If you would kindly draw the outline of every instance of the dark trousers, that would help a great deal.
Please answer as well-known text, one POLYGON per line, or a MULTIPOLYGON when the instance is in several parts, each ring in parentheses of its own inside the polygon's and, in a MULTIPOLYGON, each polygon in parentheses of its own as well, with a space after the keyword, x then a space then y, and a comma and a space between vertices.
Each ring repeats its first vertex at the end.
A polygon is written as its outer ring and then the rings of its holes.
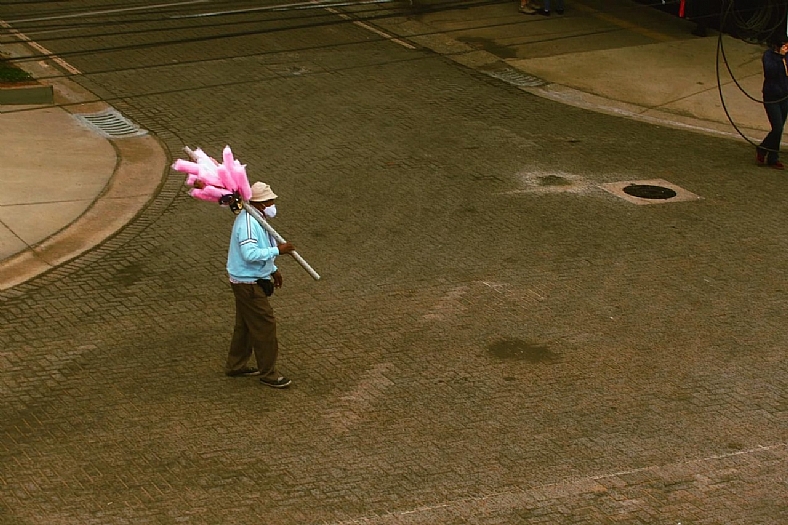
POLYGON ((253 351, 257 362, 257 367, 260 371, 263 378, 276 380, 279 376, 275 366, 278 353, 278 343, 276 333, 276 322, 273 309, 267 297, 260 286, 256 284, 232 284, 232 289, 235 297, 236 315, 234 329, 225 369, 228 373, 243 368, 249 360, 253 351))
POLYGON ((779 160, 779 154, 781 138, 788 113, 788 100, 783 100, 779 102, 763 102, 771 128, 772 129, 760 145, 759 152, 767 154, 767 164, 773 164, 779 160))

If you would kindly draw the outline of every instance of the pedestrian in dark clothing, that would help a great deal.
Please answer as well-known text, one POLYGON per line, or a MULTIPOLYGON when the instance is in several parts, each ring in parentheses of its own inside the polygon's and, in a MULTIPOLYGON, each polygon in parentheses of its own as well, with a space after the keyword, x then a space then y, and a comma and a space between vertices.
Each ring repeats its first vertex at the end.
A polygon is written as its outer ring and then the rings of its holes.
POLYGON ((720 17, 720 0, 684 0, 680 6, 685 8, 683 14, 680 7, 680 16, 684 16, 688 20, 695 22, 696 26, 691 33, 696 36, 702 37, 706 37, 708 33, 707 28, 709 22, 720 17))
POLYGON ((788 50, 788 43, 784 42, 772 45, 762 56, 764 74, 763 93, 763 104, 771 127, 771 131, 756 149, 756 160, 759 165, 767 165, 773 168, 783 170, 785 165, 779 160, 779 154, 781 138, 788 113, 788 65, 786 61, 786 54, 788 50))
MULTIPOLYGON (((542 0, 543 7, 532 12, 528 12, 527 14, 537 14, 545 16, 551 16, 551 4, 550 0, 542 0)), ((564 0, 555 0, 556 13, 560 15, 564 15, 564 0)))

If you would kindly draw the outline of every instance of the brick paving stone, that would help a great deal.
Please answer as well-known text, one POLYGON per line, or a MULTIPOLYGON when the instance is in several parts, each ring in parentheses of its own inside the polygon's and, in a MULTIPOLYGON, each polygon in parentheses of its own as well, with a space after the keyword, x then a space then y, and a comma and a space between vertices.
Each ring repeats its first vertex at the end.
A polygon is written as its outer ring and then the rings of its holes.
MULTIPOLYGON (((778 174, 753 169, 739 144, 589 113, 540 100, 429 52, 407 50, 346 24, 96 53, 90 49, 126 39, 145 45, 165 37, 152 20, 132 26, 140 35, 52 40, 46 44, 88 74, 78 80, 161 139, 174 158, 184 145, 216 149, 230 143, 251 174, 272 184, 280 196, 278 226, 324 277, 315 283, 290 260, 281 259, 286 286, 273 297, 280 323, 281 367, 295 385, 282 393, 221 374, 234 308, 223 271, 231 213, 186 197, 181 175, 171 172, 156 200, 129 226, 94 251, 24 285, 0 293, 0 395, 0 524, 182 523, 776 523, 786 520, 786 424, 784 183, 778 174), (698 202, 638 208, 597 188, 598 183, 661 177, 704 197, 698 202), (571 191, 536 191, 549 176, 572 176, 571 191)), ((220 25, 169 35, 216 36, 220 25)))

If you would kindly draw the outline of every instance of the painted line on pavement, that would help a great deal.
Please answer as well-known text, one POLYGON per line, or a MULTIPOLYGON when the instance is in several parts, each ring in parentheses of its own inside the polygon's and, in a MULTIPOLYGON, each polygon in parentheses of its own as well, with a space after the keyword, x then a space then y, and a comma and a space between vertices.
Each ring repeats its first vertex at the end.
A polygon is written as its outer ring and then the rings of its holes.
POLYGON ((365 1, 358 1, 317 3, 312 1, 299 2, 269 6, 220 11, 208 12, 185 15, 173 15, 168 18, 172 19, 177 19, 200 18, 241 14, 255 12, 274 11, 321 8, 328 6, 338 6, 361 5, 390 3, 395 0, 367 0, 365 1))
POLYGON ((89 16, 97 16, 107 14, 113 14, 136 11, 158 9, 181 6, 208 3, 213 0, 189 0, 189 1, 161 4, 157 4, 145 6, 92 11, 65 15, 58 15, 47 17, 42 17, 12 20, 8 23, 20 23, 40 21, 47 21, 63 19, 88 17, 89 16))
POLYGON ((80 75, 81 71, 50 51, 46 48, 31 39, 23 33, 15 29, 7 22, 0 20, 0 27, 8 29, 9 33, 15 36, 26 43, 49 59, 57 64, 69 73, 76 75, 80 75))
POLYGON ((353 20, 350 16, 330 7, 325 7, 325 10, 340 17, 345 20, 351 21, 355 25, 372 32, 390 41, 412 50, 416 50, 416 47, 404 41, 361 21, 353 20))
POLYGON ((353 21, 353 24, 363 28, 372 32, 390 41, 398 44, 409 49, 414 50, 418 48, 400 39, 396 38, 391 35, 386 33, 363 22, 359 21, 353 21))
POLYGON ((572 7, 580 11, 588 13, 601 20, 606 21, 623 29, 629 30, 660 42, 676 41, 676 38, 665 34, 645 28, 617 17, 605 13, 581 4, 576 4, 572 7))
MULTIPOLYGON (((766 446, 758 445, 751 449, 670 463, 630 469, 615 472, 570 479, 528 488, 521 488, 452 500, 403 510, 383 512, 346 520, 332 522, 332 525, 364 525, 409 523, 413 524, 434 523, 440 522, 438 514, 447 512, 454 518, 465 518, 472 517, 473 513, 494 515, 521 508, 536 501, 558 500, 587 495, 607 493, 609 489, 600 483, 622 476, 637 474, 651 474, 654 481, 664 483, 666 477, 677 476, 684 480, 689 478, 694 483, 704 483, 695 476, 705 466, 706 470, 715 468, 707 464, 737 457, 756 462, 753 458, 756 454, 772 453, 785 458, 788 443, 779 443, 766 446)), ((735 470, 721 466, 720 471, 735 470)))
POLYGON ((168 18, 173 19, 178 19, 201 18, 242 14, 246 13, 255 12, 314 9, 323 9, 366 30, 374 33, 390 41, 412 50, 418 49, 416 47, 383 31, 361 21, 355 20, 351 17, 336 10, 335 7, 391 3, 395 0, 375 0, 321 3, 312 0, 310 1, 300 2, 231 10, 208 12, 185 15, 173 15, 168 18))

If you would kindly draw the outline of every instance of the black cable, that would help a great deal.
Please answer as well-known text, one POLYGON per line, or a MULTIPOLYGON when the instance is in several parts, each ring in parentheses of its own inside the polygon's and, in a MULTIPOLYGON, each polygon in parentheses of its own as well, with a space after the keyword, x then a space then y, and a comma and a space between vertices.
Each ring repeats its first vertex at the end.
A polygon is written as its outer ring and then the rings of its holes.
MULTIPOLYGON (((779 153, 779 150, 766 148, 754 142, 742 132, 731 116, 726 104, 722 89, 720 70, 720 57, 722 57, 729 75, 741 92, 745 94, 748 98, 760 104, 764 104, 764 101, 753 97, 742 87, 736 78, 731 68, 724 51, 723 38, 723 30, 726 26, 729 14, 733 11, 734 0, 728 0, 728 4, 726 8, 721 11, 720 24, 720 29, 718 36, 716 62, 716 72, 718 92, 722 107, 729 122, 741 137, 753 146, 763 151, 779 153)), ((770 34, 784 22, 780 21, 779 23, 774 25, 769 33, 770 34)), ((788 100, 788 95, 773 102, 777 103, 788 100)), ((765 30, 769 28, 763 27, 761 29, 765 30)), ((764 34, 761 30, 760 34, 764 34)))

